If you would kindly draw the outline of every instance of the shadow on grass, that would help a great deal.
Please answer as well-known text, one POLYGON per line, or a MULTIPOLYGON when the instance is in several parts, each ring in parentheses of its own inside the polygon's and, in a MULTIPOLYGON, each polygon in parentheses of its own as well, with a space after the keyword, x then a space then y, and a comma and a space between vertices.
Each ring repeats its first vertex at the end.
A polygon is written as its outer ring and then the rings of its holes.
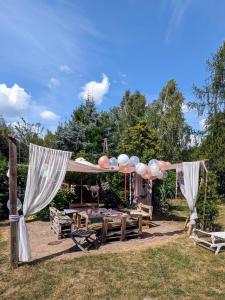
POLYGON ((19 263, 19 266, 27 265, 34 266, 38 264, 52 259, 56 257, 60 256, 64 254, 68 254, 72 252, 80 252, 81 250, 74 245, 75 246, 70 247, 69 249, 65 250, 42 257, 28 262, 23 262, 19 263))
POLYGON ((142 237, 143 239, 148 238, 152 237, 151 238, 157 237, 168 236, 170 237, 176 235, 181 234, 185 231, 182 229, 180 230, 165 232, 161 233, 163 232, 148 233, 150 232, 143 232, 142 237))

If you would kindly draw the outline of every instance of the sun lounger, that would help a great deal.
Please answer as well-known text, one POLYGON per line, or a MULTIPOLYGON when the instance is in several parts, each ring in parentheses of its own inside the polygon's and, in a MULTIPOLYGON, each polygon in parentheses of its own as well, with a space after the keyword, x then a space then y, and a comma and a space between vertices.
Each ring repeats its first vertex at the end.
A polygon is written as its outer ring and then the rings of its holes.
POLYGON ((216 255, 218 254, 222 247, 225 247, 225 232, 207 232, 202 230, 194 229, 191 237, 194 241, 195 244, 201 246, 210 250, 214 251, 216 255))

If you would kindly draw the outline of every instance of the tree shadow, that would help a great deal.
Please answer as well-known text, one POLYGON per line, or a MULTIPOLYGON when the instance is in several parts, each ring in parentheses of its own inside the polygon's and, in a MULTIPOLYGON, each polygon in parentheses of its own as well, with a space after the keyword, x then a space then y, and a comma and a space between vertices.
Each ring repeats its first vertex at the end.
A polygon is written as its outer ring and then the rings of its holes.
MULTIPOLYGON (((81 250, 77 247, 74 244, 73 246, 65 250, 63 250, 59 252, 55 253, 42 257, 38 258, 28 262, 20 262, 18 266, 29 265, 33 266, 46 261, 62 255, 77 252, 81 252, 81 250)), ((88 252, 84 252, 85 254, 87 253, 88 255, 88 252)))
POLYGON ((170 235, 170 237, 176 235, 181 234, 185 231, 182 229, 178 230, 165 232, 161 233, 163 232, 153 232, 155 233, 144 232, 142 233, 142 237, 143 239, 150 238, 158 237, 167 236, 169 237, 170 235))

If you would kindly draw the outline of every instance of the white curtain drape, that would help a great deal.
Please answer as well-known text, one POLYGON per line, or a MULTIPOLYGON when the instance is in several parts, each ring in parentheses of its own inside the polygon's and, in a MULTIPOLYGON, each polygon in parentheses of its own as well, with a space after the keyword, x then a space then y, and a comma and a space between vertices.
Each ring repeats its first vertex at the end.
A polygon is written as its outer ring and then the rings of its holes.
POLYGON ((68 165, 72 153, 64 151, 46 148, 32 144, 30 144, 29 151, 29 164, 25 195, 23 206, 23 216, 20 216, 19 225, 18 227, 19 231, 19 261, 26 261, 30 260, 31 256, 31 251, 29 242, 29 238, 27 228, 24 217, 34 214, 46 207, 52 200, 56 194, 60 187, 63 181, 68 165))
POLYGON ((200 161, 195 161, 197 162, 183 162, 181 167, 178 172, 182 172, 182 176, 179 176, 179 182, 181 191, 187 201, 190 211, 190 222, 191 224, 195 224, 195 219, 197 219, 198 218, 196 208, 195 206, 197 198, 198 192, 199 181, 199 177, 200 161))

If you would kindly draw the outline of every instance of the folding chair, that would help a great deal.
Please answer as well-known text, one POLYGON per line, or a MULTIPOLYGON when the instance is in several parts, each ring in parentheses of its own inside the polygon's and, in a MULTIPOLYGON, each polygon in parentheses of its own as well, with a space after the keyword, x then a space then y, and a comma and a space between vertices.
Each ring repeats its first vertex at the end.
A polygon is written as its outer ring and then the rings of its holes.
POLYGON ((77 229, 69 234, 69 235, 77 247, 81 250, 85 252, 87 252, 91 246, 93 246, 97 249, 99 248, 100 244, 101 243, 99 238, 96 236, 96 232, 94 230, 82 229, 77 229), (94 236, 96 237, 93 237, 94 236))

